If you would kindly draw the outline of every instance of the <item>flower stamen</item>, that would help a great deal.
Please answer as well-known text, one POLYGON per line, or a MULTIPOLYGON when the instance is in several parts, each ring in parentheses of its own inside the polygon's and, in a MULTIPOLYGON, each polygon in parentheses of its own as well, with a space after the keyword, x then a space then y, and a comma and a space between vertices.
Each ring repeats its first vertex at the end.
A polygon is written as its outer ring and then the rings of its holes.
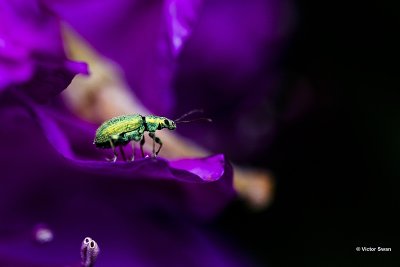
POLYGON ((95 241, 91 238, 90 237, 86 237, 83 241, 81 247, 81 260, 82 258, 81 266, 84 267, 93 267, 100 251, 99 247, 95 241))

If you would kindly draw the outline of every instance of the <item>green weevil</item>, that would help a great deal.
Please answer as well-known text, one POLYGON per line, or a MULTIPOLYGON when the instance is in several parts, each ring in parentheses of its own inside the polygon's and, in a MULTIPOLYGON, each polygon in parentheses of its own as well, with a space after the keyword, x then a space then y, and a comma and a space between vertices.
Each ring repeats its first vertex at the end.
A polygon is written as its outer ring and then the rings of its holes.
MULTIPOLYGON (((137 114, 132 115, 124 115, 116 117, 106 121, 97 129, 94 141, 94 144, 99 148, 113 148, 114 157, 110 161, 115 162, 117 158, 116 147, 121 147, 127 145, 130 141, 138 142, 140 141, 142 156, 144 157, 143 146, 145 142, 144 134, 146 130, 149 132, 149 136, 153 139, 153 158, 160 152, 162 145, 162 141, 155 134, 156 131, 165 128, 172 130, 176 129, 176 125, 174 121, 168 118, 150 115, 148 116, 144 116, 137 114), (159 144, 159 148, 155 152, 155 143, 159 144)), ((121 149, 122 156, 124 157, 123 150, 121 149)), ((135 146, 133 142, 131 146, 135 146)))
MULTIPOLYGON (((165 117, 151 115, 145 116, 138 114, 128 115, 124 115, 112 118, 104 122, 96 131, 95 138, 93 144, 99 148, 112 148, 114 156, 113 158, 107 160, 114 162, 117 160, 117 156, 116 147, 119 147, 122 157, 126 160, 122 147, 132 141, 133 152, 135 142, 140 142, 140 146, 142 157, 144 156, 143 146, 145 142, 144 132, 149 132, 149 136, 153 141, 153 147, 152 156, 156 157, 159 153, 163 144, 160 138, 156 137, 156 131, 165 128, 172 130, 176 130, 176 123, 189 122, 194 120, 186 121, 181 120, 185 117, 195 112, 203 112, 200 110, 192 110, 174 121, 165 117), (158 150, 155 152, 155 142, 159 145, 158 150)), ((135 160, 133 154, 131 160, 135 160)), ((205 120, 211 121, 209 118, 205 120)))

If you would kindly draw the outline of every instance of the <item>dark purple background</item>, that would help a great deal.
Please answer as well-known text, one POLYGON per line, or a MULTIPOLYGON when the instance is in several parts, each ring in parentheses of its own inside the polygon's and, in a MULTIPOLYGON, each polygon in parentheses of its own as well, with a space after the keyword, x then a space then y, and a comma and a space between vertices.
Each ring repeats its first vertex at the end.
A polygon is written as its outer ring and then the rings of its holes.
POLYGON ((399 26, 396 11, 400 6, 390 1, 381 1, 376 3, 353 1, 328 2, 324 1, 296 1, 299 18, 298 28, 286 56, 284 65, 287 87, 286 94, 290 94, 293 82, 302 76, 309 82, 315 99, 313 111, 296 123, 281 129, 275 142, 267 152, 265 157, 254 159, 255 164, 269 166, 278 177, 276 199, 271 208, 261 214, 250 214, 238 203, 222 217, 219 226, 230 234, 235 233, 242 244, 272 266, 397 266, 399 259, 398 231, 400 201, 398 192, 400 172, 398 161, 400 154, 399 102, 400 98, 398 76, 398 52, 399 42, 396 37, 399 26), (355 252, 356 246, 372 246, 391 247, 393 252, 368 254, 355 252), (233 218, 242 218, 239 224, 232 224, 233 218))

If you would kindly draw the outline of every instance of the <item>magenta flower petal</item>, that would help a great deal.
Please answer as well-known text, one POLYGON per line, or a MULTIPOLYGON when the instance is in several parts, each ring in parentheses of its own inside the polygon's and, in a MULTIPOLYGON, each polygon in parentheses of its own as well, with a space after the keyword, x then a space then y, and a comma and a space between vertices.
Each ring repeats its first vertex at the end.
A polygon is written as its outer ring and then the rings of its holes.
POLYGON ((129 162, 108 163, 104 159, 108 151, 96 149, 92 143, 96 126, 84 122, 59 108, 38 103, 45 102, 63 90, 76 73, 86 73, 85 65, 68 61, 64 54, 57 19, 44 3, 48 4, 66 18, 76 18, 70 20, 87 39, 102 37, 94 29, 101 28, 110 40, 103 40, 96 48, 118 62, 129 74, 128 79, 143 101, 157 113, 166 113, 173 105, 173 97, 169 88, 176 58, 189 34, 197 15, 201 1, 163 1, 157 2, 117 0, 113 2, 95 2, 99 9, 84 9, 85 5, 91 6, 92 1, 83 2, 71 12, 62 6, 74 5, 74 1, 25 1, 11 0, 0 4, 0 17, 4 26, 0 30, 0 87, 3 91, 0 96, 1 146, 0 162, 3 162, 0 180, 0 266, 79 266, 79 244, 86 235, 94 237, 102 249, 97 266, 158 266, 167 264, 171 266, 247 266, 239 256, 205 230, 202 224, 220 212, 235 196, 232 184, 232 168, 222 154, 200 159, 184 159, 172 161, 147 158, 129 162), (100 21, 91 21, 87 11, 94 15, 103 14, 100 21), (38 229, 46 227, 47 237, 37 233, 38 229), (163 100, 154 103, 154 95, 163 100))
POLYGON ((155 114, 169 114, 174 106, 174 96, 171 87, 172 75, 175 69, 176 58, 191 32, 200 11, 202 0, 173 0, 151 1, 138 0, 134 1, 129 0, 99 1, 47 1, 52 8, 102 54, 116 62, 120 65, 130 86, 135 92, 144 105, 155 114), (155 96, 163 101, 154 101, 155 96))
POLYGON ((27 93, 35 99, 41 101, 45 101, 49 98, 55 95, 66 88, 76 73, 87 73, 86 65, 82 63, 72 62, 67 59, 65 55, 61 37, 59 19, 43 5, 41 1, 32 0, 26 1, 11 0, 0 2, 0 91, 6 88, 15 87, 27 93))
POLYGON ((184 43, 185 43, 191 32, 194 24, 198 17, 200 12, 199 11, 202 5, 203 0, 192 0, 188 1, 182 0, 166 0, 165 4, 167 20, 169 36, 170 41, 172 44, 173 51, 175 55, 178 55, 184 43))
POLYGON ((87 235, 94 237, 102 249, 98 266, 159 266, 163 261, 175 266, 243 266, 240 260, 208 233, 195 223, 214 216, 234 197, 231 168, 222 155, 218 155, 203 159, 188 159, 171 162, 161 159, 142 159, 131 163, 119 162, 115 164, 94 157, 96 149, 89 150, 83 155, 76 144, 91 143, 95 128, 69 115, 50 108, 45 108, 28 99, 3 94, 0 100, 0 119, 4 126, 0 131, 0 139, 11 141, 2 143, 0 161, 4 163, 2 170, 0 193, 0 261, 13 266, 66 266, 79 262, 79 249, 81 240, 87 235), (32 236, 32 230, 37 229, 38 223, 44 223, 52 232, 53 237, 49 242, 37 241, 32 236))
POLYGON ((219 179, 223 175, 225 162, 224 156, 220 154, 206 158, 198 159, 184 159, 172 161, 170 162, 170 166, 174 168, 179 169, 185 170, 195 174, 205 181, 215 181, 219 179))
MULTIPOLYGON (((108 151, 96 149, 92 143, 96 127, 87 124, 69 115, 61 113, 49 108, 46 109, 25 97, 19 98, 25 106, 13 106, 4 110, 2 121, 5 126, 14 121, 31 121, 15 127, 11 132, 23 133, 21 137, 15 136, 18 143, 4 149, 4 153, 21 157, 31 154, 26 161, 32 162, 32 158, 45 160, 47 166, 63 166, 76 173, 72 176, 79 176, 79 173, 95 176, 109 177, 110 181, 132 182, 159 183, 177 183, 180 192, 173 199, 188 198, 184 201, 178 201, 174 207, 186 214, 197 217, 207 218, 215 214, 235 196, 232 186, 232 173, 230 165, 225 160, 223 155, 218 155, 202 159, 187 159, 169 162, 161 158, 153 159, 138 159, 133 162, 118 162, 114 164, 106 161, 105 156, 108 151), (19 155, 21 151, 25 151, 32 144, 28 141, 36 139, 47 146, 50 151, 43 149, 32 149, 19 155), (193 208, 185 203, 196 203, 199 209, 193 208), (214 204, 201 206, 201 202, 209 203, 210 199, 214 204), (29 133, 29 140, 24 140, 25 133, 29 133), (21 112, 25 115, 21 118, 17 117, 21 112), (25 147, 19 144, 26 142, 25 147), (36 153, 43 154, 36 157, 36 153)), ((10 131, 5 131, 2 135, 6 135, 10 131)), ((6 139, 11 137, 3 136, 1 138, 6 139)), ((43 161, 38 165, 44 165, 43 161)))

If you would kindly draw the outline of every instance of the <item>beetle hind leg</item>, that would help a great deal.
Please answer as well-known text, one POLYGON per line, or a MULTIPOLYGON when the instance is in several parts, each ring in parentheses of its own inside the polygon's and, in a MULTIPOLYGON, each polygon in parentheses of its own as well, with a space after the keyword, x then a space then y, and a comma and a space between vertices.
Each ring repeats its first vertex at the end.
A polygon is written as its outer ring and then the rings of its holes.
POLYGON ((106 158, 106 160, 112 162, 116 162, 117 158, 117 153, 114 145, 112 141, 111 142, 111 138, 109 141, 112 149, 113 150, 113 154, 114 154, 113 158, 106 158))
POLYGON ((130 159, 131 162, 134 161, 135 157, 135 142, 133 141, 131 141, 132 153, 132 155, 130 159))
POLYGON ((111 137, 109 140, 110 145, 113 151, 113 156, 114 154, 113 158, 106 158, 106 160, 112 162, 116 162, 117 158, 118 154, 117 156, 116 148, 114 144, 114 142, 115 138, 111 137))
POLYGON ((144 152, 143 145, 144 147, 145 141, 145 137, 144 134, 140 142, 140 147, 142 158, 144 158, 145 157, 144 152))

